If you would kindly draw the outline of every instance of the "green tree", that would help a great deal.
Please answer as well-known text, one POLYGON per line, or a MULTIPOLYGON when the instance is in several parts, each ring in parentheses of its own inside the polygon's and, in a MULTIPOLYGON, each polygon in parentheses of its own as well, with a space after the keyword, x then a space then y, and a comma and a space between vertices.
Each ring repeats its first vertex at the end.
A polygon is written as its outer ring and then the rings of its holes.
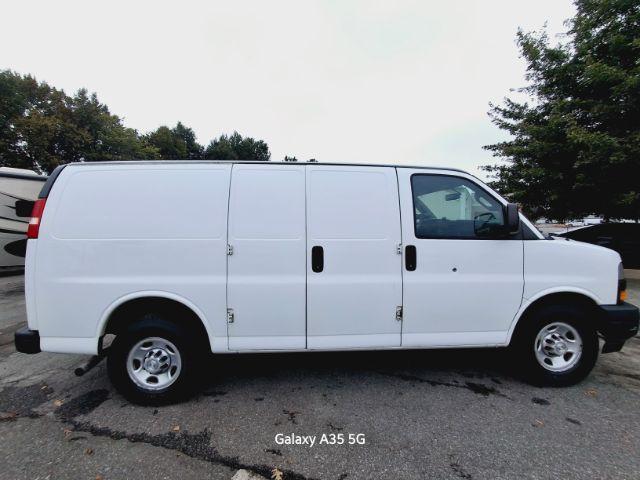
POLYGON ((174 135, 180 138, 184 142, 186 149, 186 158, 191 160, 202 159, 204 156, 204 147, 197 142, 195 133, 191 128, 187 127, 180 122, 178 122, 176 126, 172 131, 174 135))
POLYGON ((234 132, 230 137, 224 134, 210 142, 205 151, 204 155, 206 159, 221 160, 247 160, 268 161, 270 158, 270 152, 268 146, 264 141, 255 139, 248 137, 242 137, 238 132, 234 132))
POLYGON ((185 142, 179 137, 173 133, 173 131, 166 126, 161 126, 156 130, 148 134, 144 137, 145 142, 159 150, 160 158, 165 159, 185 159, 187 156, 187 150, 185 142))
POLYGON ((545 33, 527 33, 519 31, 517 39, 522 55, 527 63, 526 86, 523 90, 531 99, 523 102, 506 98, 502 105, 491 105, 490 115, 494 123, 513 137, 509 140, 485 147, 504 162, 484 167, 494 177, 493 186, 523 205, 529 215, 563 219, 593 213, 603 215, 607 218, 640 218, 640 60, 640 3, 636 0, 575 0, 577 11, 575 17, 567 21, 568 30, 565 42, 552 45, 545 33))
POLYGON ((106 105, 100 103, 95 93, 89 94, 85 88, 70 96, 28 75, 23 76, 5 69, 0 72, 0 166, 9 166, 32 169, 49 174, 58 165, 73 162, 88 162, 110 160, 153 159, 192 159, 269 160, 270 154, 268 146, 264 141, 242 136, 235 131, 231 136, 223 135, 212 141, 206 149, 198 143, 194 131, 180 122, 173 128, 163 126, 141 137, 136 130, 124 126, 121 118, 111 113, 106 105))
POLYGON ((139 136, 137 131, 123 126, 121 119, 117 116, 110 113, 107 106, 99 102, 95 93, 89 95, 86 89, 80 89, 72 99, 72 113, 74 124, 84 132, 86 141, 79 150, 80 157, 76 160, 89 161, 111 161, 141 159, 155 159, 160 158, 159 149, 142 141, 139 136))
POLYGON ((144 141, 158 150, 161 159, 202 159, 204 154, 204 149, 196 140, 196 136, 192 129, 187 127, 180 122, 173 129, 163 126, 145 136, 144 141))
POLYGON ((9 71, 1 71, 0 79, 0 164, 22 168, 31 168, 41 171, 49 171, 58 164, 76 160, 78 148, 86 141, 86 134, 74 124, 70 108, 70 100, 62 91, 54 89, 43 83, 39 83, 31 76, 24 77, 9 71))
POLYGON ((6 70, 0 72, 0 165, 27 168, 49 173, 58 165, 70 162, 84 161, 142 159, 160 157, 157 149, 142 142, 135 130, 124 127, 120 118, 110 113, 107 107, 99 102, 95 94, 89 95, 84 88, 71 97, 43 82, 38 82, 30 75, 25 76, 6 70))

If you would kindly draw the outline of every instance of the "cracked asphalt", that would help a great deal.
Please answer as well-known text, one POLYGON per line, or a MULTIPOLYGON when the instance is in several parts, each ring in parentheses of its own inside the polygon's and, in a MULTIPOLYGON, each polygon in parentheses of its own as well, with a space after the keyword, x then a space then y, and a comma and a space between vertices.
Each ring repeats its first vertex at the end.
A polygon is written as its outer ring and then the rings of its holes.
MULTIPOLYGON (((130 405, 108 383, 104 362, 81 378, 72 371, 86 361, 87 357, 53 354, 24 355, 14 352, 11 335, 24 321, 23 276, 0 277, 0 479, 124 479, 129 478, 182 479, 230 479, 241 469, 270 479, 275 467, 283 473, 283 479, 358 479, 389 478, 408 479, 615 478, 640 478, 640 337, 630 340, 621 353, 602 355, 591 377, 575 387, 559 389, 534 388, 513 377, 509 360, 500 350, 455 350, 419 352, 324 353, 216 356, 209 362, 202 393, 186 403, 155 408, 130 405), (321 434, 343 434, 346 441, 349 434, 365 434, 365 445, 317 445, 321 434), (319 436, 315 445, 278 445, 274 439, 277 433, 319 436)), ((640 303, 640 271, 628 272, 632 303, 640 303)))

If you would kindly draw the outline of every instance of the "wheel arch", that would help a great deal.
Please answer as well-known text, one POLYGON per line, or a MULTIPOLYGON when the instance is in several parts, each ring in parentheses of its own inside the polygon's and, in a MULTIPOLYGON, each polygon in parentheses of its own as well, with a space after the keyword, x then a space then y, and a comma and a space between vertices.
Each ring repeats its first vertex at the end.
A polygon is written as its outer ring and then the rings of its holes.
POLYGON ((197 306, 183 297, 168 292, 156 291, 146 291, 133 293, 122 297, 112 303, 103 314, 98 329, 97 335, 99 339, 106 334, 118 334, 123 328, 142 314, 151 312, 168 313, 181 318, 185 325, 196 334, 196 338, 206 339, 206 347, 211 351, 213 343, 213 334, 203 313, 197 306))
POLYGON ((595 295, 588 291, 573 289, 567 290, 557 290, 541 292, 537 295, 526 302, 524 302, 514 320, 508 333, 507 344, 510 344, 518 327, 522 325, 531 315, 541 308, 548 305, 571 305, 595 311, 600 303, 599 299, 595 295))

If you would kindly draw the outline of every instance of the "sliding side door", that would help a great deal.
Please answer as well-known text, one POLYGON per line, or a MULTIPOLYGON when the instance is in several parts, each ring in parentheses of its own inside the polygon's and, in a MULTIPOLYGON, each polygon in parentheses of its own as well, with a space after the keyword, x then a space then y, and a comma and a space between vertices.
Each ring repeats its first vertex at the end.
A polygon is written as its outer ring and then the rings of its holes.
POLYGON ((307 342, 308 349, 359 348, 391 347, 400 345, 401 321, 395 316, 402 303, 401 256, 397 250, 401 240, 397 179, 395 169, 387 167, 307 165, 307 342))

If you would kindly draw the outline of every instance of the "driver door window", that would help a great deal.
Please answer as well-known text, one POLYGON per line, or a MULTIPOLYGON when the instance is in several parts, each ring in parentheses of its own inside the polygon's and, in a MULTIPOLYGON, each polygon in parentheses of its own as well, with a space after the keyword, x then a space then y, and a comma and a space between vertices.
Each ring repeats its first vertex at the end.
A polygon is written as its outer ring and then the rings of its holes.
POLYGON ((488 233, 501 227, 504 222, 503 206, 480 187, 463 178, 445 175, 426 175, 416 174, 411 177, 411 181, 414 211, 414 219, 415 237, 420 238, 445 239, 467 239, 486 238, 488 233))

